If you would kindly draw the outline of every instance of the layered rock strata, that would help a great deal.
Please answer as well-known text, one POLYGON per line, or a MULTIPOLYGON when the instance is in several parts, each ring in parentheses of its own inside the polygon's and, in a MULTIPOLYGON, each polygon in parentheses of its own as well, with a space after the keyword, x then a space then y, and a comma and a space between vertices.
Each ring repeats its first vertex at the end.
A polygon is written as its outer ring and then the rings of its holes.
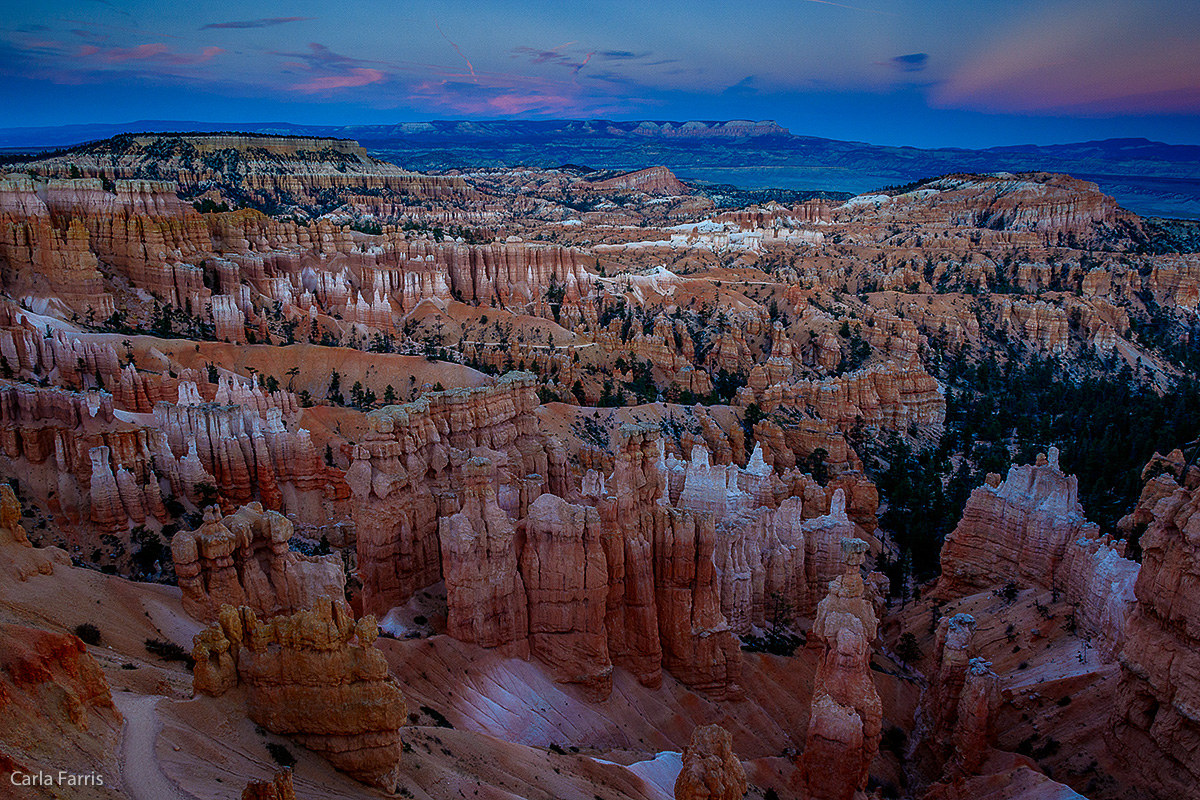
POLYGON ((733 752, 731 734, 719 725, 697 726, 693 731, 689 743, 684 749, 682 755, 682 767, 674 785, 674 800, 739 800, 747 794, 748 786, 745 771, 733 752))
POLYGON ((292 773, 290 769, 283 769, 276 773, 271 781, 250 781, 242 793, 242 800, 297 800, 292 779, 292 773))
POLYGON ((454 638, 486 647, 499 647, 505 652, 522 657, 528 655, 528 613, 525 587, 518 569, 518 550, 513 523, 497 503, 494 479, 495 471, 488 459, 475 456, 463 466, 462 510, 437 520, 448 606, 447 632, 454 638))
POLYGON ((196 693, 217 696, 240 684, 245 686, 249 718, 274 733, 291 736, 300 744, 322 755, 336 768, 363 782, 394 793, 398 787, 402 746, 400 728, 406 722, 407 706, 398 684, 390 674, 383 653, 373 646, 379 629, 373 616, 355 621, 344 602, 321 597, 310 610, 261 622, 252 609, 223 606, 217 624, 196 635, 192 654, 195 661, 193 684, 196 693))
POLYGON ((972 641, 976 627, 975 619, 970 614, 958 614, 940 620, 934 645, 935 661, 920 702, 912 759, 926 781, 954 779, 964 775, 976 774, 991 746, 994 723, 1000 700, 998 677, 989 668, 989 664, 974 655, 972 641))
POLYGON ((1138 575, 1138 564, 1124 557, 1125 542, 1100 535, 1098 526, 1086 520, 1078 499, 1077 479, 1061 473, 1057 448, 1050 448, 1049 457, 1040 457, 1036 465, 1012 466, 1004 483, 991 474, 985 484, 972 492, 958 526, 947 537, 941 552, 942 575, 937 586, 938 596, 952 598, 1011 582, 1059 590, 1077 607, 1076 618, 1079 625, 1102 637, 1102 652, 1112 655, 1120 646, 1134 601, 1133 587, 1138 575))
MULTIPOLYGON (((0 743, 0 765, 6 769, 5 782, 17 786, 17 772, 36 777, 41 770, 55 777, 60 771, 95 772, 119 744, 122 717, 113 704, 111 692, 102 669, 81 640, 74 636, 11 624, 0 624, 0 743)), ((6 796, 25 796, 18 790, 5 789, 6 796)))
POLYGON ((222 519, 214 506, 206 509, 203 524, 195 531, 178 533, 170 540, 184 611, 200 621, 214 622, 222 606, 246 606, 263 617, 291 614, 310 608, 319 597, 342 598, 346 580, 338 556, 305 556, 289 549, 289 543, 294 531, 292 522, 275 511, 264 511, 260 503, 252 503, 222 519))
MULTIPOLYGON (((549 453, 536 434, 536 420, 532 413, 538 404, 535 378, 527 373, 509 373, 494 386, 427 394, 411 404, 385 407, 368 415, 369 431, 353 452, 354 461, 346 477, 353 493, 352 514, 356 526, 358 564, 363 585, 362 600, 364 612, 381 615, 404 602, 416 591, 442 579, 442 561, 438 538, 439 517, 450 517, 462 510, 463 467, 475 451, 487 457, 496 473, 498 504, 521 512, 522 486, 527 476, 551 477, 549 453)), ((565 487, 551 487, 558 494, 565 494, 565 487)))
POLYGON ((871 645, 878 633, 878 622, 872 602, 867 598, 860 570, 867 550, 867 543, 856 539, 843 539, 841 545, 845 572, 830 583, 828 596, 821 601, 810 637, 821 649, 814 689, 812 708, 805 748, 799 759, 801 780, 808 797, 818 800, 850 800, 866 789, 870 766, 878 750, 882 729, 882 705, 870 671, 871 645))
POLYGON ((1200 592, 1200 488, 1176 487, 1174 491, 1157 502, 1153 509, 1153 520, 1141 538, 1143 561, 1134 590, 1137 602, 1127 625, 1124 646, 1119 655, 1121 677, 1107 738, 1110 750, 1136 778, 1147 795, 1159 799, 1189 796, 1200 783, 1200 609, 1196 608, 1200 592))
POLYGON ((609 582, 609 572, 599 514, 594 507, 571 504, 548 492, 531 504, 525 523, 525 544, 521 551, 521 571, 528 599, 530 651, 566 681, 581 684, 593 699, 606 697, 611 691, 612 662, 609 653, 605 621, 609 582))

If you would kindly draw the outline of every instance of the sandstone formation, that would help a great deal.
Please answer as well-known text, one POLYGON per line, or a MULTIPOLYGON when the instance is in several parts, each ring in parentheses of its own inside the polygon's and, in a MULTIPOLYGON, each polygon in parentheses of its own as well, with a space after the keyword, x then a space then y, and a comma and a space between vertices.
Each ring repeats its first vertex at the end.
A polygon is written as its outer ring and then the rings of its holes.
POLYGON ((732 751, 732 739, 728 731, 718 725, 697 726, 692 733, 690 742, 682 753, 682 767, 674 786, 674 800, 739 800, 746 795, 748 786, 744 769, 732 751))
POLYGON ((651 194, 686 194, 689 190, 667 167, 651 167, 644 169, 630 172, 585 184, 589 188, 597 192, 612 191, 636 191, 651 194))
POLYGON ((19 583, 37 575, 52 575, 56 565, 67 565, 71 563, 67 554, 57 547, 33 548, 21 523, 21 508, 10 486, 0 482, 0 550, 3 554, 5 567, 19 583))
POLYGON ((867 548, 866 542, 855 539, 842 539, 841 546, 845 572, 830 583, 829 595, 820 603, 810 638, 822 648, 814 687, 812 712, 804 751, 798 760, 806 795, 817 800, 849 800, 865 790, 871 764, 878 750, 882 729, 882 705, 870 672, 871 644, 878 633, 878 621, 871 601, 865 597, 865 587, 860 571, 867 548))
POLYGON ((518 569, 518 555, 514 525, 497 503, 491 464, 486 458, 474 457, 463 466, 462 509, 454 515, 438 518, 438 529, 448 601, 448 633, 458 639, 488 647, 499 647, 518 656, 528 655, 528 618, 525 587, 518 569))
POLYGON ((609 654, 605 622, 610 572, 604 549, 599 515, 595 508, 571 504, 552 494, 540 495, 530 506, 526 524, 526 541, 521 553, 521 572, 528 598, 530 651, 566 680, 580 683, 592 697, 605 698, 611 691, 612 663, 609 654))
POLYGON ((1035 241, 1058 243, 1059 237, 1074 234, 1082 239, 1093 240, 1107 227, 1111 227, 1131 217, 1113 199, 1099 192, 1096 185, 1065 176, 1042 173, 1019 175, 1001 173, 996 175, 951 175, 923 183, 920 189, 894 197, 880 196, 879 206, 869 203, 848 204, 839 209, 843 219, 852 215, 868 215, 886 205, 889 217, 928 224, 934 222, 949 226, 965 226, 1005 232, 1027 232, 1037 235, 1035 241))
MULTIPOLYGON (((136 610, 105 634, 103 663, 134 693, 167 693, 182 671, 167 664, 126 672, 178 605, 169 584, 168 541, 185 612, 217 625, 197 637, 196 689, 247 698, 253 718, 326 754, 339 768, 384 788, 395 788, 405 707, 375 648, 371 618, 355 624, 341 601, 407 628, 382 649, 410 676, 427 718, 520 719, 526 739, 586 746, 595 759, 486 739, 493 779, 470 787, 478 730, 414 733, 423 793, 523 793, 522 770, 564 794, 568 772, 603 796, 650 794, 656 753, 679 748, 694 725, 720 718, 740 747, 758 731, 787 747, 794 701, 817 667, 806 743, 794 780, 797 797, 863 797, 884 715, 910 735, 912 759, 876 758, 874 776, 933 798, 1068 796, 1024 757, 991 749, 998 679, 973 646, 969 620, 950 612, 935 640, 915 729, 908 727, 920 682, 869 668, 885 578, 858 574, 864 553, 896 555, 890 531, 878 531, 881 494, 866 474, 888 469, 879 443, 903 442, 918 459, 946 428, 954 468, 977 468, 980 450, 1005 443, 966 428, 993 386, 1025 368, 1088 380, 1107 375, 1182 398, 1200 301, 1200 254, 1187 224, 1136 219, 1086 181, 1040 173, 949 176, 852 198, 797 201, 683 184, 663 166, 617 173, 574 166, 404 171, 348 140, 227 134, 122 136, 14 163, 0 189, 0 474, 2 583, 28 596, 62 585, 43 613, 59 629, 58 605, 136 610), (800 631, 811 617, 810 648, 789 659, 740 652, 738 637, 800 631), (580 723, 523 691, 523 680, 578 698, 580 723), (594 743, 590 719, 624 739, 619 768, 594 743), (322 560, 292 552, 323 533, 337 554, 322 560)), ((1037 761, 1079 787, 1095 776, 1100 796, 1186 796, 1196 756, 1189 513, 1200 478, 1187 445, 1148 464, 1141 499, 1118 529, 1146 546, 1145 571, 1084 517, 1074 479, 1061 474, 1055 453, 977 488, 945 546, 938 594, 888 608, 888 629, 918 630, 947 600, 990 617, 978 649, 1008 670, 1005 745, 1038 734, 1037 761), (992 637, 1026 607, 991 597, 1010 581, 1076 608, 1019 645, 992 637), (1095 751, 1096 704, 1111 705, 1110 756, 1095 751), (1043 704, 1046 683, 1079 692, 1071 706, 1043 704)), ((686 797, 737 795, 747 789, 725 735, 698 729, 678 781, 686 797)), ((773 123, 593 123, 571 123, 601 137, 738 138, 781 132, 773 123)), ((427 137, 449 130, 487 137, 504 123, 421 123, 390 129, 427 137)), ((752 781, 784 790, 789 766, 755 760, 752 781)), ((172 781, 198 758, 185 746, 160 760, 172 781)), ((253 798, 291 795, 284 777, 246 789, 253 798)), ((82 742, 57 722, 36 732, 53 745, 82 742)), ((60 695, 42 683, 35 693, 52 711, 60 695)), ((194 715, 196 736, 224 728, 194 715)), ((0 612, 28 621, 32 613, 17 602, 0 612)), ((113 734, 94 740, 115 754, 113 734)))
POLYGON ((549 455, 535 436, 536 422, 531 412, 538 405, 533 375, 513 373, 502 378, 495 387, 427 394, 415 403, 388 407, 368 414, 370 428, 362 444, 354 449, 354 461, 346 477, 354 496, 352 512, 357 531, 358 564, 363 584, 362 602, 365 613, 383 614, 404 602, 417 590, 441 580, 442 570, 438 539, 438 517, 449 517, 461 510, 462 500, 454 490, 463 483, 462 472, 473 451, 486 456, 503 482, 497 492, 497 503, 517 509, 521 503, 519 481, 531 475, 550 477, 549 455))
POLYGON ((1125 643, 1118 656, 1121 667, 1121 679, 1108 733, 1109 750, 1136 776, 1149 797, 1162 798, 1186 796, 1200 781, 1200 666, 1200 630, 1195 603, 1200 582, 1200 551, 1196 548, 1200 530, 1200 489, 1175 486, 1175 491, 1159 500, 1153 509, 1153 521, 1141 538, 1143 561, 1134 589, 1137 601, 1126 627, 1125 643))
POLYGON ((36 774, 43 770, 57 777, 58 770, 89 772, 102 767, 102 763, 119 743, 122 717, 116 709, 104 673, 83 642, 74 636, 11 624, 0 624, 0 719, 0 763, 8 773, 36 774))
POLYGON ((320 598, 310 610, 261 621, 251 608, 221 607, 218 624, 197 634, 193 651, 195 692, 219 696, 240 683, 245 686, 249 718, 275 733, 291 736, 300 744, 324 756, 335 767, 361 781, 395 793, 399 776, 402 745, 399 731, 408 714, 404 697, 381 652, 373 646, 379 629, 371 616, 355 621, 342 601, 320 598))
POLYGON ((766 385, 762 390, 754 393, 755 400, 764 410, 787 409, 811 409, 818 418, 834 424, 839 429, 845 431, 862 424, 893 430, 903 431, 914 425, 940 430, 945 420, 945 400, 935 379, 923 370, 918 363, 886 361, 843 376, 816 381, 805 380, 766 385))
POLYGON ((242 800, 297 800, 292 780, 292 774, 290 768, 278 771, 271 781, 251 781, 242 792, 242 800))
POLYGON ((989 668, 988 663, 972 655, 972 640, 977 623, 972 616, 960 613, 940 620, 934 647, 937 659, 928 677, 928 683, 921 700, 913 757, 918 768, 928 781, 976 774, 991 745, 995 717, 999 704, 998 678, 989 668))
POLYGON ((185 611, 198 620, 209 622, 215 621, 222 606, 246 606, 264 618, 292 614, 312 607, 318 597, 343 597, 345 579, 340 559, 334 555, 319 557, 302 555, 289 549, 294 527, 286 517, 274 511, 264 511, 260 503, 252 503, 221 519, 216 507, 205 509, 204 525, 195 531, 178 533, 171 539, 172 553, 185 611))
POLYGON ((1138 575, 1138 564, 1124 558, 1125 542, 1100 535, 1098 526, 1087 521, 1077 499, 1077 479, 1060 472, 1057 448, 1050 448, 1049 457, 1034 465, 1013 466, 1002 484, 995 475, 970 495, 961 522, 947 537, 941 552, 942 574, 936 590, 941 597, 956 597, 982 589, 1002 586, 1008 581, 1060 590, 1070 602, 1078 604, 1077 621, 1081 626, 1101 637, 1104 651, 1110 655, 1120 648, 1133 604, 1133 588, 1138 575))

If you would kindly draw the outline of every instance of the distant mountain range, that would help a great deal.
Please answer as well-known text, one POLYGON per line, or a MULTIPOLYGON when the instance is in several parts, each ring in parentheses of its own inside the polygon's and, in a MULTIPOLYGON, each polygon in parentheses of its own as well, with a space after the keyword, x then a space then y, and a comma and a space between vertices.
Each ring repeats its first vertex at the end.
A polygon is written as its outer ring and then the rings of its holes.
POLYGON ((894 147, 797 135, 772 121, 457 120, 376 125, 319 126, 284 123, 210 123, 170 120, 142 120, 128 123, 0 129, 0 147, 8 151, 62 147, 124 133, 150 131, 209 132, 233 130, 284 135, 330 136, 356 139, 375 155, 411 169, 472 169, 521 165, 548 166, 583 164, 595 168, 627 169, 662 164, 685 180, 730 184, 750 188, 770 187, 858 192, 953 172, 1042 171, 1067 173, 1096 183, 1132 211, 1149 216, 1200 218, 1200 146, 1169 144, 1136 138, 1049 145, 1012 145, 983 149, 894 147))

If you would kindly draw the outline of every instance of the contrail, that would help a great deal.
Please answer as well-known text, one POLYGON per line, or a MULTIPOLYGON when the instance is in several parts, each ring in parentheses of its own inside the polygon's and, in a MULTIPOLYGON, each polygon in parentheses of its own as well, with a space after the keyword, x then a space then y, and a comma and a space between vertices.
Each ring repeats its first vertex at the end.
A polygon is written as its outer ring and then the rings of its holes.
POLYGON ((470 60, 466 57, 458 46, 441 29, 436 18, 435 19, 435 26, 439 32, 451 45, 464 61, 467 65, 471 75, 477 84, 478 82, 477 77, 470 60))
POLYGON ((804 0, 808 2, 823 4, 850 10, 854 10, 883 15, 894 16, 896 15, 890 12, 882 11, 854 6, 846 5, 828 0, 804 0))
POLYGON ((573 74, 577 75, 582 69, 590 60, 595 54, 595 51, 591 51, 593 52, 588 53, 582 62, 573 69, 573 74))

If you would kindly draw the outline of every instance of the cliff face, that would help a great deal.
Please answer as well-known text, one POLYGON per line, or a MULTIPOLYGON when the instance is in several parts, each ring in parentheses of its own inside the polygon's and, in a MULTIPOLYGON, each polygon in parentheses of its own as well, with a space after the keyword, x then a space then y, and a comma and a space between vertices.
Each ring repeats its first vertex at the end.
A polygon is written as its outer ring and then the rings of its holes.
POLYGON ((526 543, 521 552, 521 571, 528 597, 530 651, 566 681, 581 684, 592 697, 603 698, 610 694, 612 668, 605 622, 609 589, 609 567, 605 553, 599 515, 595 508, 571 504, 551 493, 540 495, 530 506, 526 523, 526 543))
POLYGON ((1148 796, 1162 799, 1189 795, 1200 780, 1200 610, 1196 607, 1200 591, 1200 489, 1176 487, 1174 491, 1158 500, 1153 509, 1153 521, 1142 536, 1143 562, 1134 590, 1137 602, 1126 628, 1125 644, 1119 655, 1121 677, 1107 739, 1111 752, 1139 779, 1148 796))
POLYGON ((902 432, 912 425, 940 429, 945 421, 945 399, 936 380, 915 361, 906 363, 887 361, 840 377, 811 381, 796 381, 769 385, 752 395, 763 410, 782 408, 810 409, 820 419, 833 424, 838 430, 849 431, 858 423, 902 432))
POLYGON ((598 192, 627 191, 636 191, 651 194, 679 195, 688 193, 688 187, 677 178, 668 168, 659 166, 626 173, 611 178, 581 185, 585 188, 598 192))
POLYGON ((230 511, 256 499, 269 509, 286 511, 302 525, 327 524, 328 516, 349 493, 338 469, 322 464, 307 430, 297 425, 297 399, 288 393, 264 394, 258 386, 225 379, 215 386, 201 381, 212 403, 205 403, 192 373, 162 382, 124 380, 137 370, 116 368, 112 347, 82 346, 79 341, 59 336, 48 338, 37 363, 54 365, 50 374, 68 374, 58 365, 77 360, 72 383, 90 383, 79 376, 98 375, 117 385, 119 395, 146 412, 151 389, 157 398, 174 389, 178 403, 159 400, 153 417, 118 415, 113 396, 101 391, 71 391, 0 381, 0 455, 11 474, 29 476, 28 487, 45 507, 71 523, 70 540, 87 554, 95 549, 99 535, 109 534, 127 541, 132 528, 155 521, 164 525, 171 519, 166 501, 217 502, 230 511))
POLYGON ((518 551, 513 523, 497 503, 494 482, 495 473, 488 458, 476 457, 469 460, 463 467, 462 508, 458 513, 438 519, 438 529, 448 601, 448 633, 457 639, 487 647, 498 647, 521 657, 528 656, 528 617, 525 588, 518 569, 518 551))
POLYGON ((934 646, 936 661, 930 673, 927 686, 922 695, 913 750, 914 762, 922 778, 922 785, 932 780, 951 781, 962 776, 976 774, 991 746, 996 715, 1000 701, 999 679, 986 662, 975 656, 972 645, 976 624, 975 619, 967 614, 957 614, 940 620, 934 646))
POLYGON ((847 473, 823 487, 794 466, 777 475, 764 461, 765 446, 757 445, 746 467, 712 464, 706 447, 694 445, 689 462, 670 457, 662 464, 668 481, 666 497, 679 508, 711 514, 715 522, 715 558, 720 586, 722 612, 735 634, 749 634, 754 626, 774 625, 793 615, 810 616, 827 591, 829 582, 844 571, 840 550, 841 538, 854 536, 858 530, 874 531, 878 497, 873 485, 858 473, 847 473), (847 492, 857 501, 854 516, 847 513, 847 492))
POLYGON ((354 453, 354 462, 345 477, 353 492, 352 515, 356 526, 358 562, 363 583, 362 606, 366 613, 382 614, 406 601, 416 591, 442 578, 442 560, 438 540, 438 517, 454 516, 463 507, 463 469, 472 451, 488 456, 499 485, 496 502, 517 517, 531 499, 522 489, 526 476, 550 476, 549 454, 536 435, 536 421, 532 413, 538 403, 533 375, 511 373, 493 387, 428 394, 412 404, 385 407, 368 415, 370 429, 354 453))
POLYGON ((1053 244, 1071 235, 1085 241, 1094 241, 1106 228, 1135 219, 1094 184, 1066 176, 1043 173, 1008 174, 999 173, 995 175, 953 175, 922 183, 916 190, 893 197, 884 196, 856 198, 839 209, 841 219, 856 218, 861 220, 877 215, 885 219, 941 227, 969 227, 1004 233, 1030 233, 1036 236, 1034 240, 1053 244))
POLYGON ((250 608, 221 607, 218 624, 197 634, 193 651, 195 692, 217 696, 240 684, 245 685, 250 719, 275 733, 292 736, 297 742, 325 757, 334 767, 366 783, 395 793, 400 775, 401 743, 400 728, 406 721, 407 708, 400 687, 390 674, 383 653, 373 646, 379 628, 373 616, 356 621, 342 602, 323 598, 310 610, 261 622, 250 608))
POLYGON ((222 605, 246 606, 263 617, 291 614, 311 607, 320 596, 342 598, 345 580, 338 556, 315 557, 301 555, 290 550, 288 544, 293 534, 293 525, 285 516, 272 511, 264 512, 260 504, 253 503, 222 519, 213 506, 206 510, 204 523, 197 531, 177 533, 170 542, 185 611, 198 620, 214 622, 222 605))
POLYGON ((721 611, 719 584, 713 560, 716 536, 712 517, 668 506, 657 430, 632 427, 624 431, 608 480, 593 471, 583 479, 582 504, 567 503, 563 495, 581 496, 567 484, 559 449, 534 434, 536 397, 530 377, 511 374, 494 388, 431 395, 421 402, 372 414, 373 428, 346 478, 352 487, 364 610, 381 614, 408 599, 416 590, 445 579, 450 607, 451 635, 523 656, 531 650, 552 666, 561 680, 581 683, 593 696, 606 697, 611 688, 611 664, 627 667, 643 684, 658 685, 664 668, 689 685, 715 697, 739 696, 740 652, 721 611), (521 521, 525 535, 516 537, 512 518, 521 521))
POLYGON ((65 177, 73 166, 85 176, 131 179, 170 177, 193 196, 212 190, 265 205, 308 207, 320 206, 322 192, 331 190, 363 198, 368 211, 383 200, 415 202, 421 199, 471 195, 462 178, 418 175, 372 157, 354 140, 319 138, 213 135, 125 135, 77 148, 68 156, 38 160, 31 165, 41 174, 65 177))
POLYGON ((941 552, 942 574, 936 590, 940 597, 956 597, 983 589, 1000 587, 1009 581, 1059 590, 1072 602, 1078 604, 1077 622, 1102 638, 1102 652, 1110 657, 1120 648, 1134 603, 1133 586, 1138 577, 1138 564, 1124 558, 1125 542, 1100 536, 1097 526, 1087 521, 1077 500, 1077 480, 1059 470, 1057 449, 1051 448, 1048 460, 1041 457, 1036 465, 1013 466, 1003 484, 993 475, 969 497, 961 522, 947 537, 941 552))

